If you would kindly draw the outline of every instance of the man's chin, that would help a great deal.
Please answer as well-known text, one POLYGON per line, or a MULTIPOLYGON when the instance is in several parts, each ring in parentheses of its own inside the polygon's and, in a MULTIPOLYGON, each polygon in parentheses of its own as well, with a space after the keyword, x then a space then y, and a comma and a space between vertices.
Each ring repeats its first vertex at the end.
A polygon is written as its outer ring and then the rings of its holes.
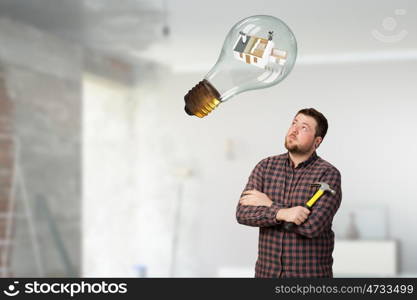
POLYGON ((288 146, 290 145, 285 145, 285 148, 291 153, 298 153, 299 151, 298 147, 296 145, 288 146))
POLYGON ((301 149, 296 145, 291 145, 285 144, 285 148, 287 149, 290 154, 299 155, 304 155, 310 152, 308 149, 308 151, 301 149))
POLYGON ((294 151, 299 151, 299 149, 297 145, 293 144, 289 143, 291 142, 286 141, 284 145, 287 150, 291 153, 294 151))

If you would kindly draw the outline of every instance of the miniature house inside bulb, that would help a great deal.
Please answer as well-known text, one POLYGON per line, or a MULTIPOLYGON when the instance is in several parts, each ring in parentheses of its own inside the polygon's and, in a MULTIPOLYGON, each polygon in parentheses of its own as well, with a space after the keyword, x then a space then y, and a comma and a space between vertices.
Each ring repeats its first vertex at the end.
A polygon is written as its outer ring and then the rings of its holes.
POLYGON ((221 103, 242 92, 270 87, 280 82, 289 74, 293 67, 297 56, 297 45, 295 37, 289 27, 281 20, 272 16, 260 15, 246 18, 234 25, 227 35, 217 62, 202 80, 185 95, 185 110, 187 114, 203 118, 221 103))

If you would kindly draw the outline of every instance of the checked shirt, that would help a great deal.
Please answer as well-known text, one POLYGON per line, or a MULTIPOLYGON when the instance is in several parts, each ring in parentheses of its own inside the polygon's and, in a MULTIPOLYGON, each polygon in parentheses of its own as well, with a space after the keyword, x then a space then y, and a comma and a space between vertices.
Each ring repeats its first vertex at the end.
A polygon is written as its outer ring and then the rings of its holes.
POLYGON ((259 162, 252 172, 244 191, 254 189, 266 194, 274 203, 270 206, 251 206, 238 204, 236 211, 236 217, 238 222, 245 225, 259 227, 258 256, 255 268, 255 277, 332 277, 332 267, 333 261, 332 254, 334 246, 334 234, 331 228, 333 218, 340 205, 342 196, 341 185, 341 176, 339 171, 329 163, 321 158, 314 152, 311 157, 294 168, 287 153, 266 158, 259 162), (279 209, 297 206, 303 206, 317 190, 317 186, 311 186, 311 184, 319 181, 328 183, 331 188, 337 192, 334 196, 327 192, 315 203, 307 220, 299 226, 294 226, 293 232, 286 232, 283 228, 283 222, 276 220, 276 215, 279 209))

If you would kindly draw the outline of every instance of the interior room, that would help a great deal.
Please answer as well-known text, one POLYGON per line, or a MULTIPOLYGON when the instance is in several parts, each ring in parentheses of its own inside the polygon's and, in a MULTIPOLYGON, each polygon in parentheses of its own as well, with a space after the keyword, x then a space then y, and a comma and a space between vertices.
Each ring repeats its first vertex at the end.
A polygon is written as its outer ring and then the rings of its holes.
POLYGON ((307 0, 246 1, 125 0, 113 1, 87 0, 0 0, 0 169, 1 183, 0 216, 0 270, 3 277, 253 277, 257 257, 259 228, 238 224, 235 215, 240 196, 255 165, 264 158, 285 153, 284 138, 295 114, 302 108, 314 107, 328 117, 329 131, 316 153, 337 167, 341 174, 343 198, 332 225, 335 236, 333 277, 417 277, 417 217, 417 206, 415 186, 417 112, 417 2, 412 0, 353 1, 307 0), (294 67, 286 79, 271 87, 243 92, 221 104, 203 119, 184 112, 184 95, 199 83, 216 63, 230 28, 240 20, 253 15, 272 15, 286 22, 296 37, 298 51, 294 67))

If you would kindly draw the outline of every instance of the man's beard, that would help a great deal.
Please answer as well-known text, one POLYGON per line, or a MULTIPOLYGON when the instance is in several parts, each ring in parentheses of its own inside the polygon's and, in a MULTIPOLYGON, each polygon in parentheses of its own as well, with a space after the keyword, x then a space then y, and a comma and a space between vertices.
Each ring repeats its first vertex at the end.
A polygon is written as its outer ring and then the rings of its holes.
POLYGON ((300 146, 295 144, 291 145, 289 145, 288 140, 286 137, 285 142, 285 147, 291 154, 302 155, 308 154, 312 149, 313 144, 308 147, 309 146, 304 147, 300 147, 300 146))

